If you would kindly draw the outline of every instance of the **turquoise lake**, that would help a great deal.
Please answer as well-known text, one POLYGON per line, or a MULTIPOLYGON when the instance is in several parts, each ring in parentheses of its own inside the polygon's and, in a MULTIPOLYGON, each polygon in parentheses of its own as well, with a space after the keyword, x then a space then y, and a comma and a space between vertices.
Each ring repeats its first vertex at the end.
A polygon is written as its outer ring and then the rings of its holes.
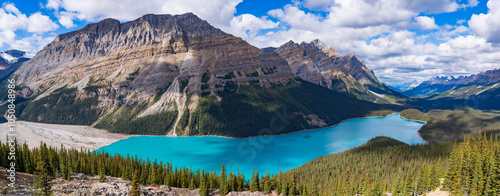
POLYGON ((388 136, 409 144, 416 144, 425 143, 416 133, 425 123, 415 121, 405 120, 396 113, 385 117, 376 117, 352 119, 331 127, 276 136, 265 136, 241 139, 233 139, 211 136, 193 137, 138 136, 122 140, 99 149, 113 154, 118 153, 124 156, 128 154, 132 156, 136 155, 144 159, 148 156, 150 160, 158 159, 157 161, 169 162, 178 167, 192 167, 193 170, 202 169, 213 171, 219 171, 224 162, 228 171, 237 173, 238 169, 249 179, 253 167, 261 174, 265 174, 267 168, 271 174, 277 174, 280 167, 285 171, 303 164, 317 157, 343 151, 360 145, 377 136, 388 136))

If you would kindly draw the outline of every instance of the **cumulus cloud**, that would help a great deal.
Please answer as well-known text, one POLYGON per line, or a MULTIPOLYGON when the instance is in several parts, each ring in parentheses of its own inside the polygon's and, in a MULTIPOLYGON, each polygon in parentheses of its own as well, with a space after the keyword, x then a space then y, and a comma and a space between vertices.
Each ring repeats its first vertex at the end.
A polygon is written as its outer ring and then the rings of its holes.
POLYGON ((25 50, 30 51, 34 49, 29 39, 16 39, 16 31, 23 30, 29 33, 36 33, 32 35, 36 37, 42 33, 52 31, 58 28, 58 25, 53 22, 48 16, 44 15, 39 12, 34 13, 28 16, 20 12, 14 4, 8 3, 4 3, 0 9, 0 47, 5 47, 3 46, 8 45, 12 48, 25 50))
POLYGON ((438 27, 435 22, 435 19, 430 17, 424 16, 419 16, 415 18, 416 23, 415 23, 420 29, 425 30, 437 29, 438 27))
POLYGON ((114 18, 123 21, 127 21, 132 20, 149 13, 162 14, 182 14, 188 12, 192 12, 205 20, 218 27, 223 27, 231 21, 236 10, 236 5, 243 1, 241 0, 226 0, 212 1, 208 3, 204 0, 144 0, 139 3, 135 0, 109 0, 105 1, 99 0, 49 0, 45 7, 55 10, 61 24, 66 27, 73 27, 72 20, 80 20, 94 22, 107 18, 114 18))
POLYGON ((228 28, 224 29, 229 31, 235 35, 244 38, 242 39, 253 37, 255 37, 260 30, 263 29, 268 29, 277 27, 279 24, 279 22, 274 22, 265 18, 258 18, 253 15, 249 14, 244 14, 233 18, 230 22, 230 28, 228 28))
POLYGON ((33 33, 41 33, 51 31, 57 29, 59 26, 52 21, 48 16, 43 15, 39 12, 33 14, 28 17, 27 27, 27 31, 33 33))
MULTIPOLYGON (((427 15, 452 12, 476 6, 479 2, 475 0, 464 1, 444 0, 440 1, 430 0, 399 1, 387 0, 338 0, 334 1, 318 0, 303 0, 287 5, 282 8, 269 11, 268 15, 280 22, 280 28, 266 34, 247 37, 248 41, 261 47, 270 46, 278 46, 289 40, 297 42, 319 39, 334 47, 341 54, 353 53, 365 61, 368 67, 373 70, 382 81, 390 83, 402 83, 409 80, 424 80, 437 75, 466 75, 475 74, 488 69, 497 68, 500 48, 487 42, 492 40, 492 35, 487 39, 488 35, 499 34, 489 23, 482 24, 485 30, 474 33, 478 36, 471 35, 468 27, 463 25, 464 21, 457 22, 457 24, 438 26, 434 18, 427 15), (424 30, 423 33, 414 33, 414 29, 424 30)), ((486 16, 482 16, 481 21, 491 19, 490 23, 494 22, 493 18, 500 18, 493 14, 493 8, 500 7, 491 2, 500 0, 492 0, 488 4, 490 11, 486 16)))
POLYGON ((490 0, 487 4, 488 9, 489 9, 487 14, 480 14, 478 15, 474 14, 468 22, 469 27, 475 35, 485 38, 487 41, 495 43, 500 43, 500 22, 499 24, 500 17, 500 0, 490 0))
POLYGON ((283 9, 279 9, 271 10, 268 13, 270 16, 276 18, 285 23, 293 27, 298 29, 314 31, 315 30, 320 29, 321 21, 321 17, 310 13, 307 13, 295 6, 291 5, 286 5, 283 9))
POLYGON ((411 37, 406 37, 405 45, 389 36, 374 40, 369 44, 356 48, 360 51, 363 51, 369 68, 373 69, 377 76, 389 84, 400 83, 413 80, 422 81, 438 75, 443 76, 454 75, 452 76, 476 74, 483 71, 500 67, 497 62, 500 62, 500 49, 489 43, 484 38, 480 38, 472 35, 460 36, 438 45, 428 43, 424 45, 413 42, 411 37), (382 56, 386 53, 392 51, 397 48, 403 51, 395 55, 387 56, 382 56), (385 52, 372 52, 380 50, 385 52), (381 41, 384 44, 376 44, 381 41))
POLYGON ((0 8, 0 30, 9 30, 13 31, 20 30, 26 30, 32 33, 41 33, 54 30, 58 28, 58 25, 53 22, 48 16, 43 15, 39 12, 32 14, 28 17, 20 12, 13 4, 4 4, 2 8, 0 8))
POLYGON ((452 0, 442 0, 438 1, 434 0, 418 0, 408 1, 386 0, 340 0, 336 1, 318 0, 304 0, 299 3, 306 8, 313 10, 326 11, 328 12, 328 20, 330 25, 354 27, 362 27, 374 25, 398 23, 399 22, 410 20, 412 18, 417 16, 421 13, 438 13, 453 12, 466 5, 460 5, 452 0))

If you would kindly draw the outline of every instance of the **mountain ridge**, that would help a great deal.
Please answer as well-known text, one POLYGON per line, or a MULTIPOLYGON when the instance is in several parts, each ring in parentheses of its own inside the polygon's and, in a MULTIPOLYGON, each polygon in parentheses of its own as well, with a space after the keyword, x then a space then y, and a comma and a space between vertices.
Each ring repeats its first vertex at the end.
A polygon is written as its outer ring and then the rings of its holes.
POLYGON ((411 90, 403 93, 410 96, 419 97, 419 99, 428 102, 431 108, 449 109, 466 108, 468 107, 477 109, 492 110, 496 110, 500 109, 499 103, 500 101, 500 69, 495 69, 491 70, 485 71, 476 75, 455 77, 434 77, 411 90))
POLYGON ((317 39, 309 43, 305 42, 297 43, 290 41, 275 49, 279 53, 281 57, 285 58, 293 71, 298 77, 307 81, 324 86, 328 88, 356 98, 372 102, 397 104, 406 98, 398 93, 390 89, 378 80, 370 69, 364 63, 364 62, 351 53, 344 56, 340 56, 333 47, 329 46, 317 39))
POLYGON ((421 83, 416 87, 402 93, 410 96, 429 96, 436 93, 442 93, 446 91, 451 90, 458 87, 463 86, 477 85, 490 86, 500 82, 500 69, 495 69, 491 70, 488 70, 475 75, 467 76, 460 76, 455 78, 454 76, 437 76, 430 79, 421 83))

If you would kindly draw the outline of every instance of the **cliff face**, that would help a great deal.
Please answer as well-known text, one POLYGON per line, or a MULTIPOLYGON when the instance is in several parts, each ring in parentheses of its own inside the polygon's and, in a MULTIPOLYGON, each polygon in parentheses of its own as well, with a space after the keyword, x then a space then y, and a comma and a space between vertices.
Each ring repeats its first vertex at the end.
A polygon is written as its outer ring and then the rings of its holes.
MULTIPOLYGON (((92 106, 92 109, 105 110, 113 110, 124 105, 143 105, 139 117, 143 117, 167 111, 176 111, 181 114, 188 108, 196 108, 199 95, 227 90, 228 83, 231 87, 236 85, 253 83, 263 87, 287 83, 296 79, 286 62, 274 51, 258 49, 239 38, 223 32, 191 13, 180 15, 146 15, 136 20, 121 24, 118 20, 106 19, 98 23, 88 25, 80 30, 60 35, 17 71, 16 76, 18 85, 27 86, 37 100, 41 99, 55 93, 62 88, 77 88, 76 96, 78 100, 94 98, 98 98, 98 106, 92 106)), ((32 115, 32 120, 44 120, 32 115)))
POLYGON ((310 82, 321 85, 340 92, 368 101, 383 103, 389 103, 392 99, 384 96, 395 96, 398 98, 402 98, 379 81, 362 61, 352 54, 344 56, 340 56, 333 48, 318 40, 315 40, 309 43, 303 42, 299 44, 292 41, 288 42, 276 49, 281 56, 286 59, 294 73, 299 77, 310 82))
POLYGON ((76 84, 81 88, 89 85, 88 79, 98 80, 104 79, 102 83, 111 86, 110 91, 124 92, 118 94, 131 94, 138 91, 143 96, 139 100, 156 95, 157 88, 164 88, 177 81, 187 82, 186 91, 191 93, 198 92, 208 92, 221 90, 227 81, 239 83, 245 83, 252 80, 258 80, 263 86, 273 83, 282 83, 294 78, 293 74, 282 59, 277 54, 261 50, 250 45, 241 39, 225 33, 192 14, 176 15, 146 15, 136 20, 122 24, 118 21, 113 19, 107 19, 95 24, 90 24, 80 30, 60 35, 20 69, 17 73, 18 84, 27 84, 34 92, 39 92, 56 87, 47 84, 54 84, 58 87, 76 84), (208 87, 202 89, 201 85, 202 81, 208 87))

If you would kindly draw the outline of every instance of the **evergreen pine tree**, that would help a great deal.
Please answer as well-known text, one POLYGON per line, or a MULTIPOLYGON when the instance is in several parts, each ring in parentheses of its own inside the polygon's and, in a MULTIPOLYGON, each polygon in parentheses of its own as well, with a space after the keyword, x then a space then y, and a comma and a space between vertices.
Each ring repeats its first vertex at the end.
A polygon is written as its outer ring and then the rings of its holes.
POLYGON ((200 184, 200 185, 198 193, 201 195, 199 196, 207 196, 209 195, 209 191, 207 185, 207 177, 204 172, 203 170, 201 177, 200 184))
POLYGON ((134 196, 140 196, 141 192, 140 193, 139 180, 138 171, 136 170, 135 169, 131 184, 131 187, 129 191, 129 195, 134 196))
POLYGON ((237 181, 237 191, 243 191, 245 184, 245 176, 242 174, 238 174, 237 181))
MULTIPOLYGON (((23 146, 23 156, 25 172, 28 173, 33 173, 34 171, 33 164, 31 160, 30 153, 29 149, 26 143, 24 143, 23 146)), ((5 157, 7 157, 6 155, 5 157)))
POLYGON ((288 182, 287 184, 286 178, 284 178, 285 180, 282 181, 281 189, 282 187, 281 192, 282 196, 286 196, 289 195, 288 188, 288 182))
POLYGON ((259 172, 255 173, 255 168, 253 168, 251 179, 250 186, 250 192, 254 192, 259 190, 259 182, 258 177, 258 173, 259 172))
POLYGON ((48 166, 45 160, 46 160, 47 152, 42 149, 41 147, 40 154, 38 154, 38 158, 36 170, 35 175, 36 173, 34 188, 35 190, 33 195, 48 196, 52 195, 51 188, 51 182, 50 184, 51 177, 48 170, 48 166))
POLYGON ((276 192, 278 195, 281 194, 282 188, 282 170, 280 166, 277 177, 275 178, 277 179, 276 182, 276 192))
POLYGON ((294 171, 290 171, 290 173, 289 178, 287 182, 288 182, 288 186, 289 188, 288 192, 290 195, 294 195, 297 194, 297 187, 296 189, 297 183, 297 179, 296 179, 294 171))
POLYGON ((263 186, 264 193, 266 193, 270 194, 271 192, 272 186, 271 188, 272 184, 270 183, 272 183, 269 175, 269 171, 267 168, 266 175, 265 175, 263 180, 264 182, 264 188, 263 186))
POLYGON ((105 167, 104 162, 101 162, 99 166, 99 177, 98 181, 101 182, 105 182, 106 180, 105 167))
POLYGON ((405 179, 403 194, 404 195, 413 195, 414 188, 413 184, 414 180, 413 177, 413 173, 410 171, 409 171, 405 179))
POLYGON ((221 174, 219 178, 219 195, 225 196, 226 195, 229 193, 227 182, 227 176, 225 168, 225 166, 224 164, 222 165, 221 174))
POLYGON ((369 191, 368 196, 382 196, 383 194, 383 192, 380 187, 378 183, 374 183, 371 187, 369 191))
POLYGON ((189 189, 191 190, 195 189, 195 182, 194 178, 191 178, 189 185, 189 189))

